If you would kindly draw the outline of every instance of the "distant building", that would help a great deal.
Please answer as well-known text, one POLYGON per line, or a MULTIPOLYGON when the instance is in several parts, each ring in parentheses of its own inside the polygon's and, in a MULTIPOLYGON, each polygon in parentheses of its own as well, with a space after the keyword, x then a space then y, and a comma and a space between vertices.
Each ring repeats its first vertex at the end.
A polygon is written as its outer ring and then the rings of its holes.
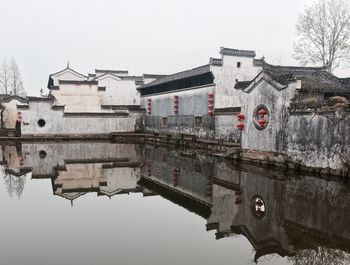
POLYGON ((142 84, 156 80, 157 78, 164 77, 163 75, 156 75, 130 76, 129 75, 127 70, 104 70, 96 69, 94 74, 88 74, 88 76, 79 73, 72 69, 68 66, 66 68, 49 76, 48 88, 57 101, 57 105, 64 105, 66 109, 66 112, 73 111, 89 112, 94 111, 100 111, 105 106, 119 106, 140 105, 140 97, 137 88, 142 84))
POLYGON ((216 123, 216 117, 223 115, 226 123, 230 123, 229 127, 234 129, 219 137, 224 137, 235 141, 237 133, 233 124, 233 114, 239 113, 241 104, 233 104, 239 100, 234 90, 235 80, 250 80, 260 72, 262 68, 261 60, 255 59, 255 51, 230 49, 222 47, 220 51, 221 58, 210 58, 209 64, 167 76, 144 85, 138 88, 141 95, 141 106, 146 109, 147 114, 146 119, 146 128, 151 130, 181 133, 195 134, 201 137, 212 138, 218 137, 219 132, 216 123))
POLYGON ((328 72, 325 67, 302 67, 270 65, 263 59, 255 59, 255 51, 220 48, 221 58, 210 58, 209 64, 167 76, 144 85, 138 88, 141 94, 141 106, 146 109, 145 128, 150 131, 172 134, 191 134, 203 138, 208 138, 239 143, 243 150, 262 151, 266 154, 276 152, 282 155, 287 155, 291 161, 297 161, 301 159, 305 165, 323 168, 331 167, 340 169, 343 165, 341 157, 347 156, 350 149, 349 143, 344 141, 347 137, 349 129, 348 124, 349 115, 338 113, 342 110, 349 114, 350 108, 349 102, 350 94, 350 78, 339 78, 328 72), (302 154, 304 145, 309 146, 312 154, 307 150, 302 154))
POLYGON ((137 87, 148 82, 154 81, 155 79, 163 76, 157 75, 129 76, 127 70, 100 70, 96 69, 94 74, 84 75, 72 69, 67 64, 66 68, 49 76, 48 85, 49 93, 47 96, 22 98, 17 96, 4 96, 2 99, 2 128, 7 129, 14 129, 18 117, 21 121, 21 132, 23 135, 44 134, 103 134, 111 132, 130 132, 142 130, 143 126, 143 111, 140 107, 140 98, 137 87))

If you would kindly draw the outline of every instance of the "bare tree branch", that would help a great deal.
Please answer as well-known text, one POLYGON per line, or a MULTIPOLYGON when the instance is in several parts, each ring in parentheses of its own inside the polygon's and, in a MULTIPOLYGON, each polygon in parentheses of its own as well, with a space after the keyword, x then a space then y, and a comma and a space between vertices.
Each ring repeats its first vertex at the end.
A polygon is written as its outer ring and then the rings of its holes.
POLYGON ((2 65, 0 71, 0 88, 2 93, 8 94, 10 89, 9 87, 10 85, 10 71, 9 66, 5 58, 2 63, 2 65))
POLYGON ((25 96, 26 94, 24 90, 20 72, 17 64, 14 58, 12 58, 12 59, 9 66, 11 76, 11 80, 10 84, 11 94, 16 95, 25 96))
POLYGON ((309 7, 306 7, 303 14, 299 16, 296 26, 296 30, 298 37, 298 41, 294 45, 294 57, 304 65, 313 64, 321 64, 327 67, 330 73, 340 65, 340 62, 349 58, 350 50, 350 2, 347 0, 320 0, 309 7))

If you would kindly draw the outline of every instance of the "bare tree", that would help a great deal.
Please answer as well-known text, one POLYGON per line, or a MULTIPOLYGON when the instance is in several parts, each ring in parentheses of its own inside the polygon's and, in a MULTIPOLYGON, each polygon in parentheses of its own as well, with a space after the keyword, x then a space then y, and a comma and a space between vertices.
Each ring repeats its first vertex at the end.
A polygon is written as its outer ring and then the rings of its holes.
POLYGON ((26 174, 21 176, 15 176, 7 173, 7 174, 4 175, 4 180, 7 187, 7 190, 10 197, 12 198, 14 193, 17 195, 18 199, 20 199, 24 189, 27 175, 26 174))
POLYGON ((0 85, 1 93, 9 94, 10 86, 10 71, 9 66, 5 58, 2 63, 2 65, 0 71, 0 85))
POLYGON ((340 65, 340 62, 345 59, 349 59, 350 49, 350 0, 319 0, 319 1, 310 6, 305 8, 304 13, 300 15, 296 27, 296 31, 299 38, 297 42, 293 44, 295 52, 294 57, 304 65, 313 64, 323 64, 331 72, 340 65))
POLYGON ((9 65, 10 73, 10 84, 11 94, 16 95, 25 96, 26 94, 23 87, 23 81, 22 81, 20 72, 17 64, 14 58, 13 57, 9 65))

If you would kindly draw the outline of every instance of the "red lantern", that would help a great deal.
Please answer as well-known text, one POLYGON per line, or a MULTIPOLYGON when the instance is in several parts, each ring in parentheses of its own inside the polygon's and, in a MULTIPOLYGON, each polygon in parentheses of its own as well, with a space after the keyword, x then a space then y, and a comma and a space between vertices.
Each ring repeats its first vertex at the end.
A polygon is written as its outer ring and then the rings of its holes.
POLYGON ((243 130, 244 128, 244 124, 243 123, 239 123, 238 122, 237 127, 239 130, 243 130))
POLYGON ((242 201, 240 198, 236 198, 234 203, 236 204, 234 205, 241 205, 242 201))
POLYGON ((211 110, 213 110, 214 106, 213 108, 213 105, 208 105, 208 109, 211 110))
POLYGON ((244 120, 245 119, 245 115, 243 113, 239 113, 237 116, 238 120, 244 120))
POLYGON ((259 125, 262 127, 264 127, 266 123, 267 123, 265 119, 262 118, 258 120, 259 125))
POLYGON ((267 112, 266 110, 262 108, 262 109, 259 110, 258 113, 260 116, 265 116, 267 112))
POLYGON ((208 97, 211 98, 215 97, 214 96, 214 93, 208 93, 208 97))
POLYGON ((208 116, 213 116, 213 111, 211 110, 208 111, 208 116))

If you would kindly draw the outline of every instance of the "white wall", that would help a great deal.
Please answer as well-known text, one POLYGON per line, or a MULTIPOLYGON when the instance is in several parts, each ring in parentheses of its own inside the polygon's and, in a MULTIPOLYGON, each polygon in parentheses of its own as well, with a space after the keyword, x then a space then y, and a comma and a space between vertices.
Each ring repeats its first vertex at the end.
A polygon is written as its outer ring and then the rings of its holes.
POLYGON ((101 112, 101 106, 105 92, 103 91, 98 91, 98 86, 94 84, 60 84, 59 90, 52 90, 52 94, 56 99, 55 105, 65 106, 65 112, 101 112))
POLYGON ((142 113, 130 113, 129 116, 123 117, 113 115, 113 113, 96 115, 92 116, 87 114, 82 113, 78 115, 71 116, 68 114, 64 113, 62 109, 52 109, 52 102, 30 102, 29 109, 22 110, 22 115, 23 119, 22 126, 22 134, 67 134, 71 133, 78 134, 98 133, 121 132, 134 132, 136 120, 141 119, 142 113), (46 123, 44 127, 40 127, 38 124, 38 119, 44 119, 46 123))
POLYGON ((214 80, 215 84, 215 98, 217 105, 222 108, 229 107, 236 107, 241 106, 245 96, 241 90, 236 90, 234 87, 237 79, 239 81, 248 81, 253 79, 261 71, 261 67, 257 67, 253 65, 254 58, 250 57, 231 56, 227 55, 223 55, 222 59, 223 61, 223 66, 211 66, 211 70, 215 78, 214 80), (241 62, 241 67, 237 69, 237 62, 241 62))
POLYGON ((103 105, 140 105, 140 96, 136 88, 135 80, 123 80, 119 78, 110 75, 106 75, 98 79, 98 87, 106 87, 106 90, 103 95, 103 105))
POLYGON ((244 121, 245 127, 242 132, 242 148, 246 149, 266 151, 282 151, 282 146, 286 136, 282 135, 288 123, 288 115, 289 117, 288 109, 290 102, 294 97, 296 92, 296 83, 292 83, 286 88, 279 91, 268 82, 264 80, 259 84, 247 95, 246 101, 242 106, 241 112, 247 117, 244 121), (267 126, 263 131, 256 128, 253 122, 253 114, 256 107, 261 104, 263 104, 267 106, 269 110, 269 121, 267 126))
MULTIPOLYGON (((178 109, 178 115, 202 115, 208 113, 208 93, 212 93, 214 90, 214 86, 210 85, 206 85, 197 89, 185 89, 167 93, 163 93, 158 95, 143 96, 141 100, 141 106, 147 110, 147 99, 150 98, 152 99, 152 116, 169 116, 174 115, 174 97, 176 94, 179 98, 178 109)), ((214 106, 216 103, 214 100, 214 106)))

